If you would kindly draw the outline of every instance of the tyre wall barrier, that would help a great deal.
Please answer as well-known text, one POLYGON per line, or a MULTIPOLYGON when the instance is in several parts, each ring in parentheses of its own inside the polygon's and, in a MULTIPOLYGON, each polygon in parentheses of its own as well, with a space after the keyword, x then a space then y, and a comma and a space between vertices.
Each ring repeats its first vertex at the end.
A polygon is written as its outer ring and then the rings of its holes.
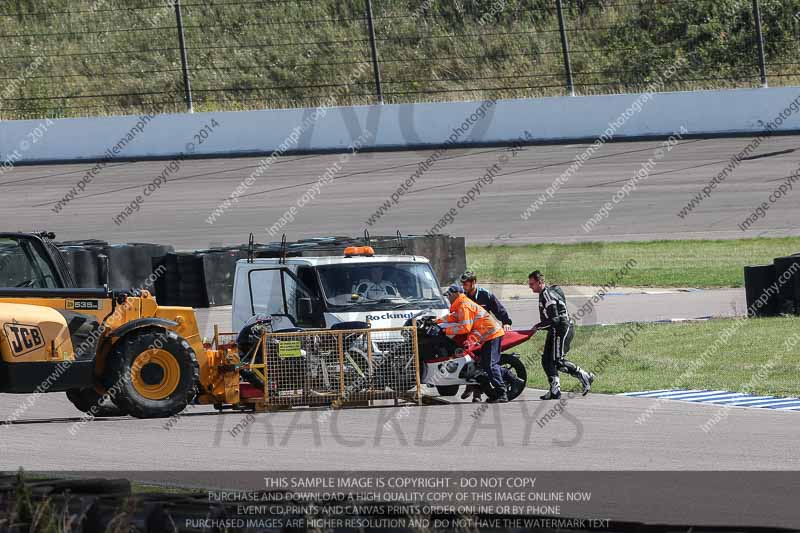
POLYGON ((764 266, 748 266, 744 267, 746 302, 748 310, 748 317, 752 318, 761 317, 769 317, 778 315, 778 294, 767 293, 767 289, 776 282, 775 265, 766 265, 764 266), (762 305, 757 305, 756 301, 766 295, 766 302, 762 305))
POLYGON ((77 286, 83 288, 94 288, 102 285, 100 278, 98 257, 99 252, 88 247, 70 245, 59 247, 72 273, 77 286))
POLYGON ((202 308, 209 307, 209 298, 206 290, 205 275, 203 265, 203 259, 192 252, 171 252, 160 258, 153 258, 153 270, 162 272, 156 281, 157 297, 160 305, 202 308))
POLYGON ((56 243, 64 256, 67 263, 73 275, 74 280, 79 288, 94 288, 101 287, 105 281, 100 279, 101 266, 98 256, 105 253, 105 248, 109 243, 103 240, 91 239, 85 240, 78 240, 56 243))
POLYGON ((778 303, 778 314, 791 314, 800 315, 800 255, 775 258, 774 263, 776 280, 786 280, 779 286, 778 303))
MULTIPOLYGON (((126 277, 125 281, 129 283, 128 287, 133 287, 137 288, 146 286, 149 279, 151 286, 153 278, 158 276, 158 273, 152 269, 152 259, 162 257, 168 253, 174 252, 174 247, 165 245, 148 243, 131 243, 128 258, 132 261, 126 265, 121 265, 125 270, 126 277)), ((157 291, 150 291, 155 293, 157 296, 157 291)), ((121 282, 119 286, 124 286, 121 282)))
POLYGON ((203 277, 209 307, 225 305, 230 305, 232 301, 233 287, 236 264, 238 260, 248 258, 245 250, 209 250, 198 254, 202 261, 203 277))
POLYGON ((105 255, 108 259, 109 286, 113 289, 122 290, 145 287, 158 296, 155 285, 148 284, 148 280, 154 273, 152 266, 152 258, 161 257, 175 249, 171 246, 147 243, 112 244, 97 240, 59 242, 58 243, 78 287, 87 288, 103 287, 105 280, 101 278, 102 268, 100 256, 105 255))
POLYGON ((429 258, 432 266, 441 284, 446 286, 458 281, 461 275, 467 268, 466 260, 465 237, 453 237, 446 235, 438 235, 434 236, 418 236, 410 239, 410 254, 419 255, 429 258))
MULTIPOLYGON (((201 308, 231 305, 236 262, 247 257, 247 245, 175 253, 173 246, 146 243, 109 244, 103 241, 87 240, 58 243, 79 287, 93 288, 103 286, 100 254, 108 256, 110 288, 120 290, 145 287, 156 296, 161 305, 201 308)), ((402 254, 427 256, 442 286, 454 282, 466 268, 465 238, 438 235, 434 236, 408 236, 399 241, 396 236, 371 238, 371 243, 377 254, 402 254)), ((287 257, 340 256, 347 246, 362 245, 362 241, 349 237, 338 236, 309 239, 288 243, 287 257)), ((279 258, 283 253, 280 243, 256 244, 254 251, 255 258, 279 258)))

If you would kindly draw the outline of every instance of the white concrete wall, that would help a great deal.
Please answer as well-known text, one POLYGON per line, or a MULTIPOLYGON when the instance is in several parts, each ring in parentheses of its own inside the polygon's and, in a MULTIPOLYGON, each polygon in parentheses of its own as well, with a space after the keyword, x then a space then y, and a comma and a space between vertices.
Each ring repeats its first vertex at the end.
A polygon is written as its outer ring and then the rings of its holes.
MULTIPOLYGON (((317 150, 344 150, 367 129, 374 134, 363 146, 385 148, 442 144, 483 103, 479 102, 454 102, 332 108, 314 121, 315 109, 302 109, 160 115, 153 118, 115 156, 120 157, 168 157, 189 151, 205 155, 218 155, 275 151, 305 119, 307 127, 294 135, 295 141, 282 145, 290 151, 317 150), (203 143, 198 143, 195 134, 213 119, 220 123, 203 143)), ((613 133, 616 139, 668 135, 684 126, 692 134, 758 133, 800 94, 800 87, 712 91, 503 100, 487 106, 484 114, 456 141, 460 144, 506 142, 526 137, 534 141, 560 141, 597 138, 616 121, 613 133), (640 111, 629 112, 627 119, 620 117, 638 101, 641 105, 640 111)), ((137 116, 55 119, 36 143, 29 134, 42 120, 0 122, 0 161, 63 161, 101 158, 141 120, 137 116)), ((800 130, 800 113, 794 113, 775 129, 781 131, 800 130)))

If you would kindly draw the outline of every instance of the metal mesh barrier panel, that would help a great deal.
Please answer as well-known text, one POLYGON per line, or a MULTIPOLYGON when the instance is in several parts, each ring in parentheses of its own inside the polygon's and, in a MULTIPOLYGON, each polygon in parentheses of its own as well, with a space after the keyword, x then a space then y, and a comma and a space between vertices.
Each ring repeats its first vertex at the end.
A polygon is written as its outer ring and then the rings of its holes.
POLYGON ((247 353, 241 356, 250 363, 242 371, 243 379, 265 392, 264 399, 265 406, 330 405, 335 407, 374 400, 419 400, 419 364, 417 354, 416 330, 412 328, 321 330, 265 334, 257 351, 249 358, 247 353))

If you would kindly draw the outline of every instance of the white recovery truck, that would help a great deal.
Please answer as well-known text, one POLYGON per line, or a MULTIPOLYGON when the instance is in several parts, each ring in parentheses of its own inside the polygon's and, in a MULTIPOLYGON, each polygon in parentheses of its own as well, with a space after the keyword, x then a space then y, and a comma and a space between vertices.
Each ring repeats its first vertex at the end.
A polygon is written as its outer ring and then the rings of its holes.
MULTIPOLYGON (((421 362, 420 379, 423 384, 436 387, 441 396, 454 396, 462 385, 487 385, 475 363, 475 355, 460 350, 460 346, 441 332, 433 319, 448 315, 449 307, 427 257, 405 255, 375 255, 371 247, 348 247, 340 256, 248 259, 237 262, 234 285, 232 326, 236 332, 244 329, 255 315, 271 315, 272 330, 276 332, 304 329, 365 329, 368 323, 371 328, 401 328, 416 316, 421 362)), ((391 376, 401 376, 389 389, 406 391, 414 386, 413 358, 401 361, 398 373, 391 362, 395 352, 411 341, 398 330, 383 333, 378 340, 373 338, 372 353, 392 369, 391 376)), ((345 382, 352 383, 365 375, 361 369, 371 364, 365 357, 369 350, 354 341, 345 355, 348 361, 342 368, 338 357, 327 367, 312 361, 317 354, 299 350, 302 357, 308 356, 309 368, 316 364, 325 376, 337 372, 345 372, 345 382)), ((499 364, 504 370, 508 399, 516 398, 524 389, 527 376, 524 365, 515 353, 503 353, 499 364)), ((528 340, 535 331, 506 332, 502 349, 509 349, 528 340)))
POLYGON ((371 247, 351 247, 343 250, 341 256, 277 258, 241 260, 237 263, 234 283, 232 327, 239 332, 255 314, 272 314, 274 330, 294 328, 315 329, 327 329, 337 323, 350 322, 367 322, 374 328, 402 327, 407 319, 427 308, 437 317, 447 316, 449 305, 442 295, 439 282, 426 257, 405 255, 375 255, 371 247))

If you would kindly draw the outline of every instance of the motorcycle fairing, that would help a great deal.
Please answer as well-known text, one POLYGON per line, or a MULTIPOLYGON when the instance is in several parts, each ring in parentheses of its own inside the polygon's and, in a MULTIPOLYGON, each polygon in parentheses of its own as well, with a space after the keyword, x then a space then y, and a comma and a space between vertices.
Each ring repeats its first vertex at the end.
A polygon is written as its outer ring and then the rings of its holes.
POLYGON ((422 375, 424 376, 423 383, 434 386, 457 385, 461 385, 465 383, 465 375, 469 383, 469 377, 475 373, 475 360, 470 355, 441 361, 425 362, 425 369, 422 375))

